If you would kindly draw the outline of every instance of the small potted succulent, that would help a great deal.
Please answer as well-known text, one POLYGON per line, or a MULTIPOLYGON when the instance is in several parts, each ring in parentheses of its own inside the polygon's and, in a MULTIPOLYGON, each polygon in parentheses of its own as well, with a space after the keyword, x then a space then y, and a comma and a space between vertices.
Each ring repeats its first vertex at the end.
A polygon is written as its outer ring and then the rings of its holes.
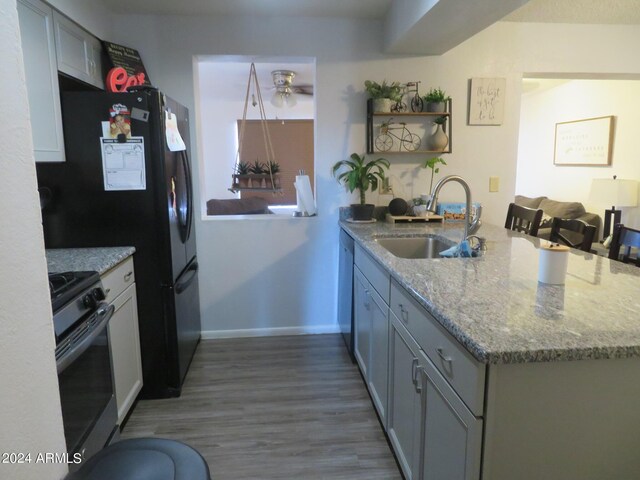
POLYGON ((333 166, 332 173, 339 183, 343 183, 351 193, 359 189, 360 204, 351 204, 352 218, 356 221, 371 221, 375 205, 365 203, 365 194, 367 190, 376 190, 379 182, 384 181, 385 177, 384 168, 388 169, 390 165, 388 160, 381 158, 375 160, 365 161, 365 156, 352 153, 349 160, 343 160, 338 162, 333 166), (340 173, 338 172, 344 167, 346 169, 340 173))
POLYGON ((280 188, 280 166, 278 162, 272 161, 268 161, 265 165, 265 172, 267 177, 266 182, 269 187, 275 189, 280 188))
POLYGON ((439 88, 433 88, 422 98, 426 105, 426 111, 440 113, 445 112, 445 106, 446 102, 451 98, 445 94, 447 93, 439 88))
POLYGON ((234 188, 247 188, 251 185, 249 184, 250 176, 250 165, 246 162, 241 161, 236 165, 235 172, 233 175, 233 184, 234 188))
POLYGON ((399 82, 393 82, 388 85, 385 79, 381 84, 373 81, 367 80, 364 83, 366 91, 373 100, 373 108, 374 112, 390 113, 393 105, 401 100, 402 96, 402 88, 399 82))
POLYGON ((251 186, 253 188, 264 188, 263 183, 266 177, 265 173, 266 171, 266 165, 257 159, 256 159, 254 163, 249 167, 251 176, 250 174, 251 186))
POLYGON ((425 216, 426 214, 426 201, 421 197, 417 197, 412 200, 413 205, 412 206, 412 210, 414 215, 418 217, 425 216))

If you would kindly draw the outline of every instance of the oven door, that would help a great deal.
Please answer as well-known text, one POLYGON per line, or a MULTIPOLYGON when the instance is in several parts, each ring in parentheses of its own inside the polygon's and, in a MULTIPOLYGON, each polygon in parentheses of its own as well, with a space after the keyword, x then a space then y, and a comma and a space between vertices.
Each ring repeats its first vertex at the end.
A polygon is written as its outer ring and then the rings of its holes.
POLYGON ((114 310, 113 306, 102 302, 88 318, 82 321, 60 342, 56 349, 56 355, 63 422, 67 448, 70 458, 76 453, 81 453, 84 459, 89 458, 108 443, 117 425, 117 411, 114 394, 109 344, 106 328, 114 310))

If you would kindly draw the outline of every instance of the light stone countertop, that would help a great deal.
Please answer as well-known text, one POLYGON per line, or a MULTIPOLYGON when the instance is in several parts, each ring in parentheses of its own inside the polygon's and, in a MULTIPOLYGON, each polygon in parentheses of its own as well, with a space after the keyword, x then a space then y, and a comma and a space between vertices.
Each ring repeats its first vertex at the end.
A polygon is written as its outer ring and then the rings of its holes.
POLYGON ((374 241, 376 237, 439 235, 459 242, 462 238, 462 224, 403 224, 395 226, 384 222, 372 224, 354 224, 341 221, 340 225, 369 253, 477 359, 484 363, 511 363, 640 357, 640 268, 571 249, 565 286, 538 284, 538 247, 545 241, 491 225, 483 225, 476 234, 487 239, 488 250, 481 258, 429 259, 404 259, 396 257, 374 241))
POLYGON ((101 275, 125 260, 135 252, 135 247, 102 247, 98 248, 80 248, 58 249, 47 249, 46 254, 48 269, 49 273, 57 273, 69 271, 96 271, 101 275))

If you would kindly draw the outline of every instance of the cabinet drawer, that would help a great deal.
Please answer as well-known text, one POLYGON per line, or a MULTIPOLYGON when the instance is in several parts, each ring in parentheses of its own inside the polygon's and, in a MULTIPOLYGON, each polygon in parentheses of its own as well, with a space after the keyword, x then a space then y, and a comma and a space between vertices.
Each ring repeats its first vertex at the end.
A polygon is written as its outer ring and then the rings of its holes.
POLYGON ((369 282, 388 306, 389 303, 390 276, 387 271, 374 260, 357 244, 355 247, 355 252, 354 261, 369 282))
POLYGON ((433 363, 437 369, 453 388, 472 412, 477 416, 483 416, 485 373, 485 365, 473 358, 459 342, 455 339, 420 305, 396 282, 392 280, 390 291, 391 309, 404 325, 433 363))
POLYGON ((106 296, 106 301, 110 303, 124 291, 127 287, 135 282, 133 258, 129 256, 126 260, 102 275, 101 279, 106 296))

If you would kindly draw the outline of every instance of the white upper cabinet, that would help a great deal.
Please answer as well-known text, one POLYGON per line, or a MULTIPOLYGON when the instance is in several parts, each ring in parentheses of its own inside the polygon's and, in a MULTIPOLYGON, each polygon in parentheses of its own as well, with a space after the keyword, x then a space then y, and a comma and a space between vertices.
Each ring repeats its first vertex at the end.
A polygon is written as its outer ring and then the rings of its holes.
POLYGON ((54 10, 55 41, 57 58, 57 67, 59 71, 73 77, 100 88, 104 88, 104 81, 102 77, 101 58, 102 47, 99 40, 76 24, 54 10))
POLYGON ((39 0, 18 0, 17 4, 25 69, 26 83, 29 104, 34 152, 36 162, 64 162, 64 145, 54 37, 53 16, 53 9, 39 0))

